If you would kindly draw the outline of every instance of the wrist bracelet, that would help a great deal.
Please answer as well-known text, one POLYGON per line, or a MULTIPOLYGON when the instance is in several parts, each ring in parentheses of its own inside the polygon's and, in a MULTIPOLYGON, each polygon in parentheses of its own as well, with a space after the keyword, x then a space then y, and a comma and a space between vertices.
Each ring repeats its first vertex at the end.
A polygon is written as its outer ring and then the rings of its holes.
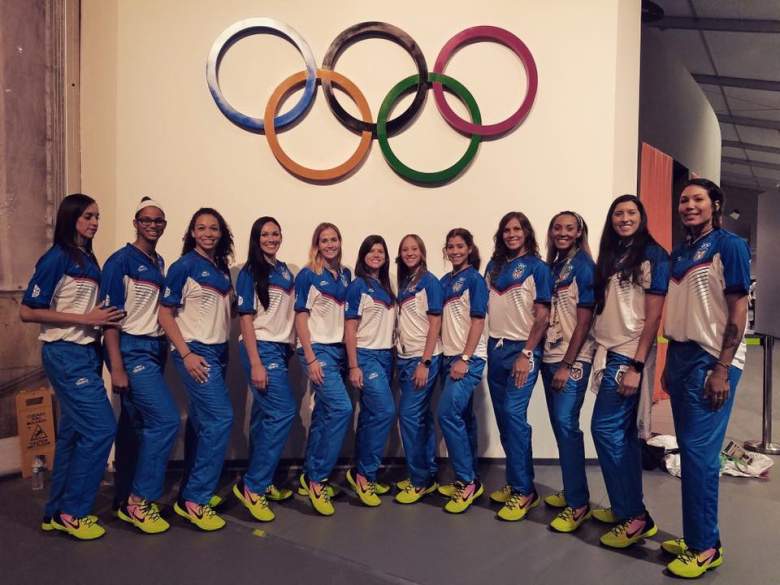
POLYGON ((348 370, 350 370, 350 371, 355 369, 359 369, 361 367, 359 366, 348 366, 348 370))
POLYGON ((720 360, 719 359, 716 363, 721 366, 727 370, 731 369, 730 368, 730 364, 727 364, 725 363, 720 360))
POLYGON ((305 364, 308 366, 309 366, 315 363, 318 359, 315 355, 315 358, 305 364))
POLYGON ((186 357, 187 357, 193 353, 193 351, 190 351, 182 357, 182 360, 186 359, 186 357))

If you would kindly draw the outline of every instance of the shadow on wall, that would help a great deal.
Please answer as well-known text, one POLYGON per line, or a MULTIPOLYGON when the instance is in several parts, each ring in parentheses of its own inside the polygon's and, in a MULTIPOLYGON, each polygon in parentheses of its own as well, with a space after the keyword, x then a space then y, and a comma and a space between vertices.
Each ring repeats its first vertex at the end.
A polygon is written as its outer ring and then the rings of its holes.
MULTIPOLYGON (((252 397, 239 355, 239 339, 240 331, 238 319, 233 319, 229 342, 229 363, 226 379, 234 412, 234 423, 225 460, 245 460, 248 456, 248 439, 249 421, 252 405, 252 397)), ((288 441, 282 455, 282 459, 301 460, 304 455, 314 399, 308 380, 299 362, 297 355, 293 353, 289 363, 290 384, 295 401, 299 406, 298 415, 293 422, 288 441)), ((495 440, 497 434, 493 429, 495 424, 485 378, 474 394, 474 406, 478 422, 480 456, 491 448, 490 442, 495 440)), ((165 371, 165 378, 179 407, 181 420, 180 433, 172 456, 173 460, 183 460, 188 397, 170 356, 165 371)), ((354 455, 355 427, 359 410, 359 391, 352 389, 347 382, 347 387, 352 399, 354 410, 353 422, 344 441, 340 456, 345 459, 354 455)), ((386 457, 401 457, 403 453, 399 427, 396 423, 390 435, 385 453, 386 457)), ((446 448, 437 427, 438 456, 446 456, 446 448)), ((432 407, 435 414, 440 392, 440 385, 436 386, 432 407)), ((231 268, 231 276, 235 284, 241 265, 231 268)), ((399 394, 397 380, 393 380, 393 391, 397 406, 399 394)), ((297 265, 287 264, 295 275, 300 269, 297 265)))

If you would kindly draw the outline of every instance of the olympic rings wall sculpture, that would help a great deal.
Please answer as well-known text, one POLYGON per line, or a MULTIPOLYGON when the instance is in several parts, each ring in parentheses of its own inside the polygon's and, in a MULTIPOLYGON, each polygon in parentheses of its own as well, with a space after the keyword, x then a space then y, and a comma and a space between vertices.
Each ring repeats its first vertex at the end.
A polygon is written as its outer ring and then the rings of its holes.
POLYGON ((400 176, 411 182, 426 185, 439 185, 455 179, 473 161, 483 138, 497 138, 513 130, 525 119, 531 109, 537 92, 538 76, 534 59, 526 45, 511 32, 495 26, 478 26, 469 28, 453 36, 440 51, 431 73, 418 45, 406 32, 391 24, 380 22, 363 22, 350 27, 337 36, 328 49, 321 68, 317 68, 313 53, 304 39, 291 27, 277 20, 263 17, 244 20, 233 24, 220 34, 212 46, 207 63, 207 84, 215 103, 225 116, 238 126, 254 132, 263 132, 274 155, 280 164, 291 173, 304 180, 316 182, 330 182, 344 178, 354 171, 368 155, 373 138, 377 138, 387 163, 400 176), (254 34, 273 34, 286 40, 296 47, 303 59, 306 69, 289 77, 276 88, 266 106, 263 118, 256 118, 239 112, 224 98, 219 85, 219 68, 222 59, 231 46, 241 39, 254 34), (473 96, 461 83, 444 74, 447 64, 455 52, 464 45, 482 41, 490 41, 505 45, 517 55, 526 71, 527 89, 519 108, 505 120, 494 124, 483 125, 480 110, 473 96), (345 162, 331 169, 312 169, 295 162, 280 147, 276 131, 289 126, 301 118, 313 103, 318 83, 322 86, 329 107, 338 120, 351 131, 360 134, 361 139, 357 149, 345 162), (334 70, 340 55, 351 45, 365 38, 384 38, 399 45, 410 54, 419 73, 398 82, 383 100, 375 122, 363 93, 355 84, 334 70), (389 138, 401 132, 415 117, 424 105, 429 88, 433 90, 436 106, 447 123, 457 131, 470 137, 469 145, 463 156, 452 166, 437 172, 416 171, 399 160, 390 147, 389 138), (332 89, 333 85, 338 86, 354 101, 360 113, 360 119, 349 114, 339 103, 332 89), (444 96, 445 89, 453 93, 468 108, 470 121, 464 120, 451 109, 444 96), (278 111, 283 99, 302 84, 303 92, 298 101, 284 114, 278 111), (394 118, 390 118, 393 108, 403 95, 414 92, 414 98, 408 107, 394 118))

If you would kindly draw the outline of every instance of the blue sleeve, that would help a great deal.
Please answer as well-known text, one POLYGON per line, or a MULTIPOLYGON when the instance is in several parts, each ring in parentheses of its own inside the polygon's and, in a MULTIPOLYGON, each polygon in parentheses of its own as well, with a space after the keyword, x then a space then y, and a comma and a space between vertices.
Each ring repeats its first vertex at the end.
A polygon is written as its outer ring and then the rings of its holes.
POLYGON ((550 304, 552 295, 552 276, 550 268, 546 263, 539 261, 534 272, 534 277, 536 288, 536 297, 534 300, 535 303, 546 304, 550 304))
POLYGON ((165 279, 163 295, 160 301, 162 305, 170 307, 181 307, 183 304, 183 289, 189 276, 189 272, 187 264, 180 260, 172 264, 165 279))
POLYGON ((295 312, 309 312, 310 307, 307 306, 309 291, 310 287, 312 286, 311 279, 312 272, 308 269, 302 269, 295 278, 294 290, 295 288, 295 301, 294 308, 295 312))
POLYGON ((114 307, 120 310, 124 310, 125 306, 125 283, 124 278, 126 274, 126 263, 122 257, 115 254, 108 259, 103 267, 99 292, 99 300, 101 304, 114 307))
POLYGON ((591 308, 595 306, 595 293, 594 288, 595 266, 589 262, 583 262, 579 264, 575 277, 577 283, 578 293, 578 301, 577 306, 583 308, 591 308))
POLYGON ((239 314, 256 314, 255 299, 255 285, 253 277, 248 270, 242 269, 239 273, 236 286, 237 302, 237 310, 239 314))
POLYGON ((69 259, 65 252, 57 248, 52 248, 40 258, 36 265, 34 272, 21 303, 32 308, 50 308, 58 284, 67 270, 69 259))
POLYGON ((469 288, 470 310, 470 316, 474 318, 483 318, 487 315, 488 301, 488 290, 484 279, 475 270, 474 278, 470 279, 469 288))
POLYGON ((427 314, 432 315, 441 315, 443 310, 443 304, 444 296, 443 289, 438 279, 429 273, 429 277, 424 288, 426 292, 428 308, 427 314))
POLYGON ((351 282, 346 292, 345 307, 345 319, 359 319, 361 316, 361 302, 363 294, 367 288, 365 281, 361 277, 351 282))
POLYGON ((747 294, 750 287, 750 251, 747 243, 737 236, 724 238, 720 248, 720 252, 724 273, 724 294, 747 294))
POLYGON ((659 246, 653 245, 649 245, 646 251, 646 258, 650 263, 650 274, 651 278, 649 287, 645 289, 645 293, 659 295, 666 295, 670 277, 670 258, 667 252, 659 246))

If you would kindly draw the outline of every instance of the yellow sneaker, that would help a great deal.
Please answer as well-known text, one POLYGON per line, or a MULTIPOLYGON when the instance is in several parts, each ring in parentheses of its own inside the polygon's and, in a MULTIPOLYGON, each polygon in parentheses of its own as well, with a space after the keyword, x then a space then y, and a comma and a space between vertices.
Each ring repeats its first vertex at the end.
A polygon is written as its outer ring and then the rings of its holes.
POLYGON ((517 493, 512 493, 506 503, 497 513, 498 518, 505 521, 520 521, 524 519, 530 510, 540 505, 541 500, 535 491, 533 494, 528 496, 517 493))
POLYGON ((420 488, 413 486, 410 481, 406 484, 406 488, 395 495, 395 501, 401 504, 411 504, 415 503, 421 499, 426 495, 434 492, 438 489, 438 485, 435 481, 426 487, 420 487, 420 488))
POLYGON ((274 520, 275 516, 268 503, 266 496, 252 492, 242 480, 232 486, 232 492, 256 520, 263 522, 270 522, 274 520))
POLYGON ((208 502, 209 507, 210 507, 215 510, 216 509, 224 503, 224 498, 218 495, 214 494, 210 498, 208 502))
MULTIPOLYGON (((51 532, 57 530, 54 525, 53 518, 46 516, 41 521, 40 529, 45 532, 51 532)), ((95 515, 89 515, 85 517, 93 523, 98 522, 98 517, 95 515)))
POLYGON ((624 549, 636 543, 643 538, 654 536, 659 531, 650 515, 646 513, 644 521, 640 523, 641 517, 630 518, 618 524, 608 532, 601 536, 600 541, 603 545, 612 548, 624 549))
POLYGON ((177 501, 174 505, 174 510, 176 514, 188 520, 197 527, 202 530, 208 532, 219 530, 225 526, 225 520, 218 515, 209 504, 201 505, 191 501, 181 502, 177 501))
POLYGON ((685 542, 683 538, 678 538, 676 539, 672 539, 662 542, 661 546, 664 551, 670 554, 677 556, 682 554, 687 551, 688 551, 688 547, 685 542))
POLYGON ((335 513, 335 509, 332 503, 328 488, 331 487, 325 482, 320 482, 308 481, 307 494, 315 511, 324 516, 331 516, 335 513))
POLYGON ((293 496, 292 490, 285 488, 278 488, 272 484, 265 490, 265 497, 269 500, 278 502, 287 500, 293 496))
POLYGON ((596 508, 592 510, 592 517, 600 522, 607 524, 615 524, 618 522, 618 518, 614 514, 611 508, 596 508))
POLYGON ((346 479, 364 505, 371 507, 376 507, 381 505, 381 500, 377 494, 376 486, 376 482, 368 480, 368 479, 358 474, 351 469, 349 469, 346 474, 346 479), (358 479, 358 477, 362 477, 364 481, 361 483, 358 479))
POLYGON ((678 555, 674 560, 667 565, 667 569, 673 574, 679 577, 688 578, 698 578, 707 571, 718 567, 723 564, 723 559, 722 548, 713 548, 705 552, 697 553, 691 550, 687 550, 678 555))
POLYGON ((375 490, 378 495, 384 495, 390 492, 391 488, 392 487, 388 484, 378 482, 374 482, 375 484, 375 490))
POLYGON ((117 511, 117 517, 123 521, 133 525, 145 534, 159 534, 165 532, 170 528, 170 524, 166 520, 162 518, 159 512, 159 508, 154 503, 147 500, 142 500, 132 503, 129 501, 121 504, 117 511))
MULTIPOLYGON (((457 480, 453 485, 454 489, 451 498, 444 506, 444 510, 453 514, 457 514, 465 512, 476 499, 484 493, 484 487, 477 479, 467 484, 457 480)), ((441 486, 438 491, 441 493, 441 486)))
POLYGON ((563 491, 558 491, 554 493, 546 496, 545 495, 544 500, 545 504, 551 507, 556 508, 566 508, 567 504, 563 491))
POLYGON ((411 479, 410 478, 406 478, 404 479, 399 481, 395 483, 395 487, 400 491, 405 491, 408 487, 412 485, 411 479))
POLYGON ((503 487, 490 493, 489 499, 496 503, 505 504, 511 496, 512 492, 511 486, 505 484, 503 487))
MULTIPOLYGON (((299 477, 299 484, 297 488, 297 493, 302 496, 307 497, 309 494, 307 484, 307 480, 303 473, 299 477)), ((328 492, 329 498, 333 499, 341 494, 341 489, 339 486, 328 483, 325 483, 328 492)))
POLYGON ((451 498, 455 492, 456 488, 455 484, 454 483, 450 484, 440 484, 437 489, 437 491, 439 494, 448 498, 451 498))
POLYGON ((87 516, 79 518, 59 514, 59 516, 52 517, 51 524, 55 530, 65 532, 78 540, 86 541, 98 539, 105 534, 106 530, 95 521, 91 519, 94 516, 87 516))
POLYGON ((591 517, 590 507, 586 506, 578 511, 574 507, 567 506, 555 517, 549 526, 554 530, 563 533, 571 533, 578 529, 585 521, 591 517))

